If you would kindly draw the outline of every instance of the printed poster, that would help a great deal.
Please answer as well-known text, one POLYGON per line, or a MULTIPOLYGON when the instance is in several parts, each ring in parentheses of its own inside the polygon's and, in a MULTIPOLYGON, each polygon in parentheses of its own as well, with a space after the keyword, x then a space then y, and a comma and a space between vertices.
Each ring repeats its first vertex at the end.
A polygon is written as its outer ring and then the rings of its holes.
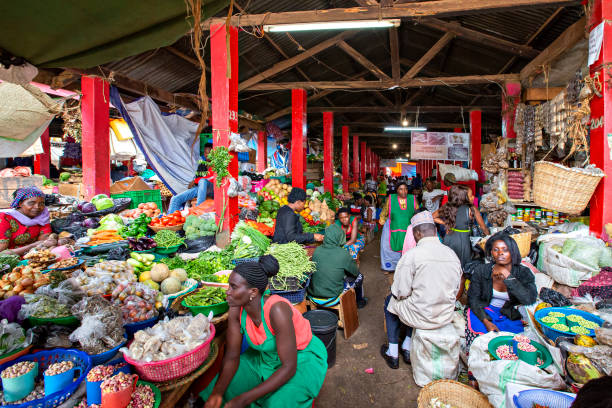
POLYGON ((411 159, 443 160, 464 161, 469 161, 470 145, 470 133, 426 132, 412 132, 411 143, 411 159))

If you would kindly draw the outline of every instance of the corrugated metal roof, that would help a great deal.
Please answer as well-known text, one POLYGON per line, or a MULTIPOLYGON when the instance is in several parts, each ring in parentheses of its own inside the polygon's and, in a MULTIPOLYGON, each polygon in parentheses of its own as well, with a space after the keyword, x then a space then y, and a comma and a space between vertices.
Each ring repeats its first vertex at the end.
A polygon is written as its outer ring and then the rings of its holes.
MULTIPOLYGON (((154 86, 173 92, 197 93, 200 71, 195 65, 161 48, 157 51, 110 63, 107 67, 154 86)), ((427 64, 418 76, 495 74, 513 58, 513 54, 457 37, 427 64)), ((465 27, 524 45, 557 8, 528 8, 523 10, 460 16, 447 21, 458 21, 465 27)), ((333 46, 300 63, 298 67, 313 81, 346 80, 366 70, 337 46, 333 46)), ((267 40, 248 33, 245 28, 239 33, 239 80, 243 81, 285 59, 267 40)), ((414 21, 404 20, 399 30, 402 75, 442 37, 443 32, 421 25, 414 21)), ((351 7, 356 5, 355 0, 239 0, 248 13, 259 13, 351 7)), ((365 30, 346 40, 355 49, 391 76, 391 60, 389 52, 388 30, 365 30)), ((468 105, 476 95, 492 92, 500 93, 494 86, 475 85, 458 87, 441 86, 429 89, 415 103, 431 105, 468 105)), ((290 91, 241 92, 239 96, 239 109, 264 117, 291 104, 290 91)), ((287 56, 292 57, 339 33, 335 31, 315 31, 296 33, 265 33, 287 56)), ((582 15, 582 7, 576 6, 563 9, 533 41, 530 45, 539 50, 543 50, 582 15)), ((358 105, 382 105, 373 92, 337 91, 310 106, 328 106, 330 102, 337 106, 358 105)), ((304 77, 293 68, 275 75, 264 82, 284 82, 305 81, 304 77)), ((195 58, 187 35, 172 46, 190 58, 195 58)), ((415 89, 380 92, 393 103, 398 92, 402 101, 414 93, 415 89)), ((459 113, 443 113, 429 116, 437 121, 450 122, 462 121, 459 113)), ((518 72, 529 60, 515 57, 515 63, 504 72, 518 72)), ((478 104, 500 104, 499 98, 481 98, 478 104)), ((343 114, 345 118, 356 120, 375 115, 343 114)), ((203 51, 206 61, 210 64, 210 44, 208 40, 203 51)), ((363 78, 370 80, 376 80, 368 71, 363 78)), ((492 121, 499 115, 489 114, 492 121)))

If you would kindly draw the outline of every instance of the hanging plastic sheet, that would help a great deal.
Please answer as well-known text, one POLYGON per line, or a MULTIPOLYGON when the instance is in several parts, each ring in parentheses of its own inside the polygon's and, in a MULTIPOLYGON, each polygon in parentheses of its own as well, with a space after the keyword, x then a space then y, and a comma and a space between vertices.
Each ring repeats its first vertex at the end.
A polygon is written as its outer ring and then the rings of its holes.
POLYGON ((151 98, 147 96, 138 99, 128 104, 124 104, 116 88, 111 86, 111 103, 117 107, 129 126, 137 146, 145 156, 147 162, 173 194, 177 194, 186 190, 189 184, 194 178, 199 158, 199 139, 195 140, 198 124, 175 114, 165 116, 151 98))
POLYGON ((42 153, 42 145, 40 141, 41 134, 49 127, 51 120, 48 120, 22 140, 16 140, 0 137, 0 157, 15 157, 25 155, 33 155, 42 153))

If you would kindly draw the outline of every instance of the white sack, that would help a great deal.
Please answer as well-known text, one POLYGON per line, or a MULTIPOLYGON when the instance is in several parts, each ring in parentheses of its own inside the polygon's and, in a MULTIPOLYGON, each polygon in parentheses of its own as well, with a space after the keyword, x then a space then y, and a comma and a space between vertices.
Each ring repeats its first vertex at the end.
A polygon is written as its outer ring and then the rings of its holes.
POLYGON ((463 181, 478 180, 478 173, 474 170, 464 168, 459 166, 441 163, 438 163, 439 171, 443 180, 447 173, 452 173, 455 177, 456 181, 463 181))
POLYGON ((440 379, 447 379, 456 380, 458 375, 459 367, 460 341, 460 337, 452 322, 440 328, 431 330, 414 329, 410 352, 413 375, 416 384, 422 387, 433 381, 440 379))

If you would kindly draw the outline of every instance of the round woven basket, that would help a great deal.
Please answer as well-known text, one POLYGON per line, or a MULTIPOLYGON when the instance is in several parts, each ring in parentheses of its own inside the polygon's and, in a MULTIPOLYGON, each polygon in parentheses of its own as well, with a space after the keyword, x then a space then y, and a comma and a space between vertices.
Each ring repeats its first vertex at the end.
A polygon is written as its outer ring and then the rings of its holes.
POLYGON ((493 408, 485 395, 468 386, 452 380, 437 380, 426 385, 419 393, 417 403, 417 408, 430 408, 430 402, 433 398, 437 398, 442 402, 457 408, 493 408))
POLYGON ((597 186, 603 177, 603 173, 599 174, 588 173, 579 169, 573 169, 559 164, 543 161, 539 161, 535 163, 533 183, 533 194, 535 204, 544 208, 553 210, 572 215, 581 213, 586 207, 597 186))
POLYGON ((149 228, 155 232, 157 232, 163 230, 179 231, 183 229, 183 225, 185 224, 178 224, 180 225, 168 226, 157 226, 149 225, 149 228))
MULTIPOLYGON (((531 246, 531 240, 532 232, 524 232, 517 234, 512 234, 511 236, 516 242, 520 252, 522 259, 529 255, 530 250, 531 246)), ((484 252, 487 240, 483 239, 478 243, 484 252)))

